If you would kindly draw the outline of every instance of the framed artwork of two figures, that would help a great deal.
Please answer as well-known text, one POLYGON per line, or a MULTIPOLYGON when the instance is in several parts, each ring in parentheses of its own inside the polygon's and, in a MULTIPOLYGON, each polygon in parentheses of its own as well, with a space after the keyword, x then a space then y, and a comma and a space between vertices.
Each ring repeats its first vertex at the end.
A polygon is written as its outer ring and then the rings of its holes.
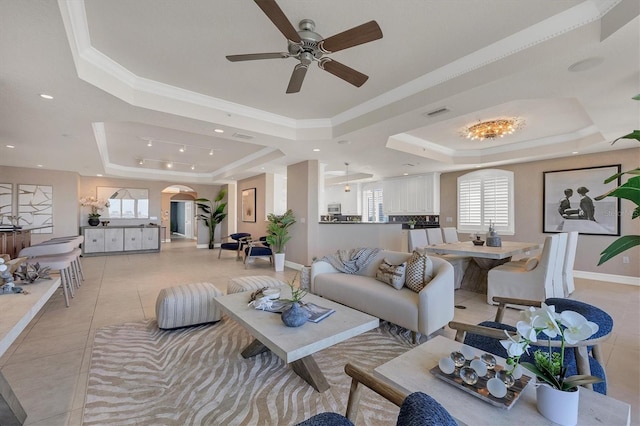
POLYGON ((543 233, 549 233, 577 231, 581 234, 620 236, 620 199, 615 197, 607 197, 598 201, 594 199, 620 185, 620 177, 607 184, 603 184, 605 180, 621 171, 621 165, 615 165, 544 172, 543 183, 543 233))

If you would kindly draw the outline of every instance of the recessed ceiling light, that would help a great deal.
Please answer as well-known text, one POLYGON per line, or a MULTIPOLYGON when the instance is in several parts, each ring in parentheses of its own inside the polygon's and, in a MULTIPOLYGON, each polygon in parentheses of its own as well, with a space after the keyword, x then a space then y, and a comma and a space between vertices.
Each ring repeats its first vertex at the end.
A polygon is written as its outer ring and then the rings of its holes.
POLYGON ((41 98, 49 100, 53 99, 53 96, 46 94, 45 95, 44 93, 39 95, 41 98))
POLYGON ((184 153, 186 150, 186 145, 183 145, 183 146, 179 148, 179 152, 184 153))
POLYGON ((406 173, 403 173, 404 176, 408 176, 410 174, 406 173))
POLYGON ((314 152, 318 152, 321 150, 318 148, 314 148, 313 150, 314 152))
POLYGON ((153 144, 152 140, 148 140, 147 145, 148 147, 152 147, 153 145, 153 144))
POLYGON ((12 149, 16 147, 13 145, 6 145, 6 148, 9 148, 12 149))
POLYGON ((209 152, 209 155, 212 156, 214 155, 214 151, 212 148, 209 152))
POLYGON ((42 164, 38 164, 37 167, 41 168, 44 166, 42 164))
POLYGON ((195 165, 192 165, 191 168, 191 170, 195 170, 195 165))
POLYGON ((577 151, 573 151, 572 154, 575 154, 573 155, 580 153, 577 151))
POLYGON ((172 168, 173 164, 170 162, 168 163, 167 164, 167 168, 172 168))
POLYGON ((224 133, 224 130, 222 129, 216 128, 218 129, 214 129, 214 132, 217 133, 224 133))
POLYGON ((98 177, 102 177, 104 175, 100 174, 95 175, 98 177))

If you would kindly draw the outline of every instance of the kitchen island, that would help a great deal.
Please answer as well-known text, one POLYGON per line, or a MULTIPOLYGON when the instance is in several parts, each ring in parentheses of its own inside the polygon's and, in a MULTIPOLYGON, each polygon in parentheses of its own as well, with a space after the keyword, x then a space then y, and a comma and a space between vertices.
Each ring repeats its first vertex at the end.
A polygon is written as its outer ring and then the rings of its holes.
POLYGON ((398 222, 350 222, 346 221, 334 222, 321 221, 317 244, 313 254, 318 257, 333 253, 337 250, 342 249, 365 247, 378 248, 394 251, 407 251, 407 246, 403 245, 402 228, 402 224, 398 222))

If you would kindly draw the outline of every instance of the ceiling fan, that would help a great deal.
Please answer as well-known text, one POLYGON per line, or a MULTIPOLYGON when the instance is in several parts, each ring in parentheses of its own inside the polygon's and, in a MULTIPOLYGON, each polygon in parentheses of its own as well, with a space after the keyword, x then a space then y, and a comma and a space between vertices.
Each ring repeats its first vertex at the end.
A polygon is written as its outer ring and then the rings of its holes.
POLYGON ((268 59, 284 59, 292 57, 298 59, 299 63, 295 66, 285 93, 296 93, 300 91, 304 79, 309 65, 316 60, 320 68, 336 76, 357 87, 361 86, 367 81, 368 76, 353 69, 324 55, 332 53, 379 39, 383 37, 381 29, 374 20, 355 27, 325 39, 315 31, 315 23, 310 19, 303 19, 299 24, 300 31, 296 31, 292 24, 274 0, 254 0, 257 4, 288 41, 288 52, 230 55, 225 57, 231 62, 268 59))

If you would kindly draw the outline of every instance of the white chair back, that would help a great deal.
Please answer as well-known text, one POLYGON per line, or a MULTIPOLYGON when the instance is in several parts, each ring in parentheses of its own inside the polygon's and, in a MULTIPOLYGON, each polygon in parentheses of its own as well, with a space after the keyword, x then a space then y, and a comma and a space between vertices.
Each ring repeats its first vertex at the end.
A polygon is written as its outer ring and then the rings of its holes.
POLYGON ((443 234, 445 244, 446 243, 454 243, 459 242, 458 234, 456 228, 454 227, 445 227, 441 229, 443 234))
POLYGON ((442 244, 444 243, 441 230, 440 228, 427 228, 426 231, 428 242, 429 245, 442 244))
POLYGON ((409 232, 409 252, 411 253, 415 250, 427 246, 428 244, 427 236, 424 229, 410 229, 409 232))
POLYGON ((563 277, 563 283, 564 297, 567 297, 574 292, 575 288, 573 272, 579 232, 577 231, 568 232, 567 241, 562 275, 563 277))
POLYGON ((556 259, 555 264, 553 270, 553 297, 560 298, 564 298, 565 296, 563 280, 563 269, 565 257, 566 248, 567 244, 567 233, 558 233, 558 241, 556 259))

